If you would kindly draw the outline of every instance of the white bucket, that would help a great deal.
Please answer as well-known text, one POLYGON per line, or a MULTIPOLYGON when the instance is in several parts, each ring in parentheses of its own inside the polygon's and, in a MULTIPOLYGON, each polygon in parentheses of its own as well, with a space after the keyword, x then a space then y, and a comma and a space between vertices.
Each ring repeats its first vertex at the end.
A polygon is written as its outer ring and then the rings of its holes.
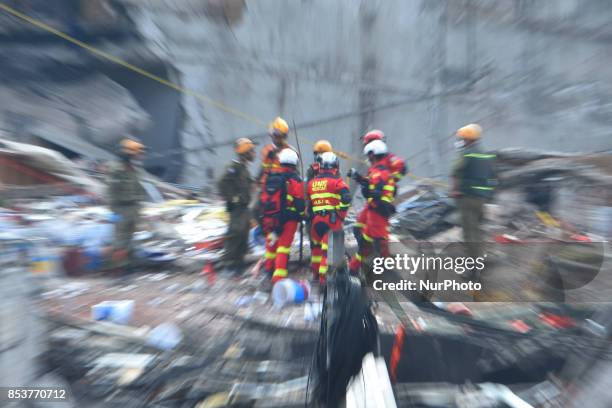
POLYGON ((305 282, 299 282, 289 279, 283 279, 276 283, 273 288, 272 293, 273 302, 276 307, 281 307, 287 304, 302 303, 308 298, 310 289, 309 285, 305 282))

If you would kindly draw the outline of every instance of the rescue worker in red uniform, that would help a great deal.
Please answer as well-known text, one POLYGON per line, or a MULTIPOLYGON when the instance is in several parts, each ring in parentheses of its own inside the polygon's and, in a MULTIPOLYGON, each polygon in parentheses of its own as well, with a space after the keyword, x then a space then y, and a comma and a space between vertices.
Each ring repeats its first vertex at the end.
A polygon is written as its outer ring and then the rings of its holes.
MULTIPOLYGON (((383 163, 389 170, 391 175, 394 179, 396 188, 395 193, 397 195, 397 185, 407 172, 407 167, 405 161, 401 158, 392 153, 387 153, 384 159, 383 163)), ((385 143, 385 135, 381 130, 375 129, 366 133, 361 139, 363 143, 364 147, 374 140, 379 140, 385 143)), ((363 212, 359 214, 353 229, 355 237, 359 240, 361 236, 363 228, 366 222, 365 218, 366 214, 363 212)))
POLYGON ((389 256, 388 239, 388 232, 389 218, 395 211, 393 204, 395 193, 395 180, 386 164, 387 160, 387 146, 382 140, 374 140, 364 147, 364 152, 371 164, 366 177, 361 176, 354 168, 348 174, 361 185, 363 195, 367 200, 367 204, 357 218, 364 221, 364 226, 356 236, 358 243, 358 251, 351 259, 349 266, 351 273, 357 274, 362 265, 362 261, 374 251, 384 257, 389 256))
POLYGON ((266 247, 264 268, 267 274, 272 275, 272 284, 287 277, 288 273, 287 267, 293 240, 298 224, 304 216, 305 205, 304 198, 304 184, 298 174, 296 169, 299 159, 297 153, 288 147, 278 153, 279 168, 267 175, 265 184, 262 189, 260 197, 260 211, 261 223, 266 239, 266 247))
MULTIPOLYGON (((388 153, 385 159, 385 165, 390 169, 391 175, 395 180, 396 186, 402 178, 406 175, 407 171, 407 167, 405 161, 401 158, 392 153, 388 153)), ((380 140, 385 142, 385 134, 380 130, 376 129, 366 133, 362 139, 364 147, 371 142, 375 140, 380 140)))
POLYGON ((267 176, 272 172, 278 171, 281 167, 278 157, 280 151, 288 147, 295 151, 295 149, 289 145, 287 141, 289 129, 287 122, 278 116, 274 121, 270 123, 268 130, 269 135, 273 142, 264 146, 261 153, 262 161, 262 165, 257 177, 259 183, 262 188, 265 184, 267 176))
POLYGON ((313 151, 313 155, 314 161, 307 170, 306 179, 306 183, 312 179, 317 175, 319 171, 321 166, 320 162, 322 154, 326 152, 333 152, 332 146, 330 142, 326 140, 319 140, 314 144, 313 151))
POLYGON ((311 222, 310 230, 311 244, 311 270, 313 274, 313 279, 318 280, 321 285, 326 284, 328 238, 330 232, 341 229, 351 201, 351 196, 348 187, 338 172, 339 164, 337 156, 331 152, 325 152, 320 155, 320 168, 317 174, 308 183, 306 199, 309 203, 311 222))

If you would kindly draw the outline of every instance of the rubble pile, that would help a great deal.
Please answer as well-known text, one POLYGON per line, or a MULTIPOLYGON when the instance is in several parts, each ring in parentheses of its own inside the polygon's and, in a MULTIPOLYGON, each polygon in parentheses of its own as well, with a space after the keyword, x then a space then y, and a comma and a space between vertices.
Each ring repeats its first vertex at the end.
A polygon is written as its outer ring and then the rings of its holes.
MULTIPOLYGON (((32 263, 43 256, 48 268, 54 272, 81 275, 99 272, 112 244, 114 225, 113 215, 106 207, 79 200, 79 196, 60 196, 46 201, 22 199, 12 201, 12 209, 4 209, 0 214, 0 223, 5 231, 11 231, 31 244, 32 263)), ((171 268, 175 271, 183 273, 200 272, 206 263, 219 260, 228 218, 222 205, 214 202, 203 202, 192 200, 172 200, 159 203, 148 203, 143 210, 140 228, 134 237, 140 269, 151 271, 171 268)), ((251 262, 258 260, 264 252, 262 237, 257 228, 253 228, 250 235, 250 253, 246 260, 251 262)))
MULTIPOLYGON (((306 305, 286 305, 281 309, 274 307, 268 294, 258 290, 255 277, 246 277, 240 281, 219 278, 213 283, 198 275, 158 273, 122 278, 98 278, 94 279, 50 278, 43 280, 41 310, 47 321, 48 352, 44 354, 46 366, 69 382, 77 401, 82 404, 104 401, 109 406, 195 407, 230 406, 281 407, 304 406, 311 358, 318 332, 318 321, 307 318, 307 310, 321 307, 316 292, 306 305), (108 300, 132 300, 134 307, 126 325, 93 320, 92 307, 108 300)), ((411 381, 476 382, 491 381, 498 382, 525 377, 520 368, 530 364, 530 382, 544 377, 553 363, 558 364, 570 355, 577 325, 591 314, 588 309, 574 311, 565 318, 555 317, 569 312, 529 305, 438 304, 439 312, 402 302, 406 315, 407 345, 402 354, 395 391, 399 403, 409 398, 401 390, 411 381), (460 317, 456 320, 445 317, 466 311, 477 320, 469 324, 460 317), (481 336, 470 335, 483 330, 481 336)), ((387 305, 380 304, 375 311, 381 334, 383 356, 388 357, 398 321, 387 305)))
POLYGON ((397 214, 392 218, 391 223, 394 232, 405 237, 413 237, 419 239, 424 239, 446 230, 452 227, 453 221, 449 217, 455 209, 452 199, 444 192, 436 188, 425 185, 418 185, 411 193, 410 197, 402 201, 396 205, 397 214))
MULTIPOLYGON (((609 191, 612 184, 612 168, 609 154, 574 154, 534 151, 523 149, 501 149, 497 154, 498 175, 500 183, 499 191, 513 195, 515 199, 507 200, 508 196, 497 197, 496 202, 504 205, 504 211, 509 203, 516 206, 516 199, 522 200, 523 210, 533 209, 547 212, 573 226, 574 230, 597 235, 600 240, 612 237, 612 196, 609 191)), ((507 217, 521 212, 505 211, 507 217)))

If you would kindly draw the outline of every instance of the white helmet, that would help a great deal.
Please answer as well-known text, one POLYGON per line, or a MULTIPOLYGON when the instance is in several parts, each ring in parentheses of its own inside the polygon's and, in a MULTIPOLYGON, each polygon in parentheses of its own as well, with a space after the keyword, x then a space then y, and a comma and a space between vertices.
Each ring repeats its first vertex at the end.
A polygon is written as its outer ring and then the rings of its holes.
POLYGON ((381 140, 373 140, 373 141, 369 143, 364 147, 364 151, 363 152, 366 156, 371 153, 375 155, 387 154, 388 151, 386 143, 381 140))
POLYGON ((320 163, 322 168, 327 169, 338 168, 339 166, 339 161, 336 155, 332 152, 325 152, 320 155, 320 163))
POLYGON ((295 167, 298 163, 298 157, 297 153, 293 150, 289 148, 285 148, 279 153, 278 157, 280 164, 290 165, 294 165, 295 167))

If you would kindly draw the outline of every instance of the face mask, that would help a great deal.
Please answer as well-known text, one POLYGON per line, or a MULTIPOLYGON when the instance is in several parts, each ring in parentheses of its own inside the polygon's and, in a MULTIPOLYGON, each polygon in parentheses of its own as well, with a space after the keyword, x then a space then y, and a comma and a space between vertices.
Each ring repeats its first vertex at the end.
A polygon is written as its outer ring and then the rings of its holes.
POLYGON ((457 140, 454 142, 454 146, 456 150, 460 150, 464 148, 465 146, 465 142, 462 140, 457 140))

